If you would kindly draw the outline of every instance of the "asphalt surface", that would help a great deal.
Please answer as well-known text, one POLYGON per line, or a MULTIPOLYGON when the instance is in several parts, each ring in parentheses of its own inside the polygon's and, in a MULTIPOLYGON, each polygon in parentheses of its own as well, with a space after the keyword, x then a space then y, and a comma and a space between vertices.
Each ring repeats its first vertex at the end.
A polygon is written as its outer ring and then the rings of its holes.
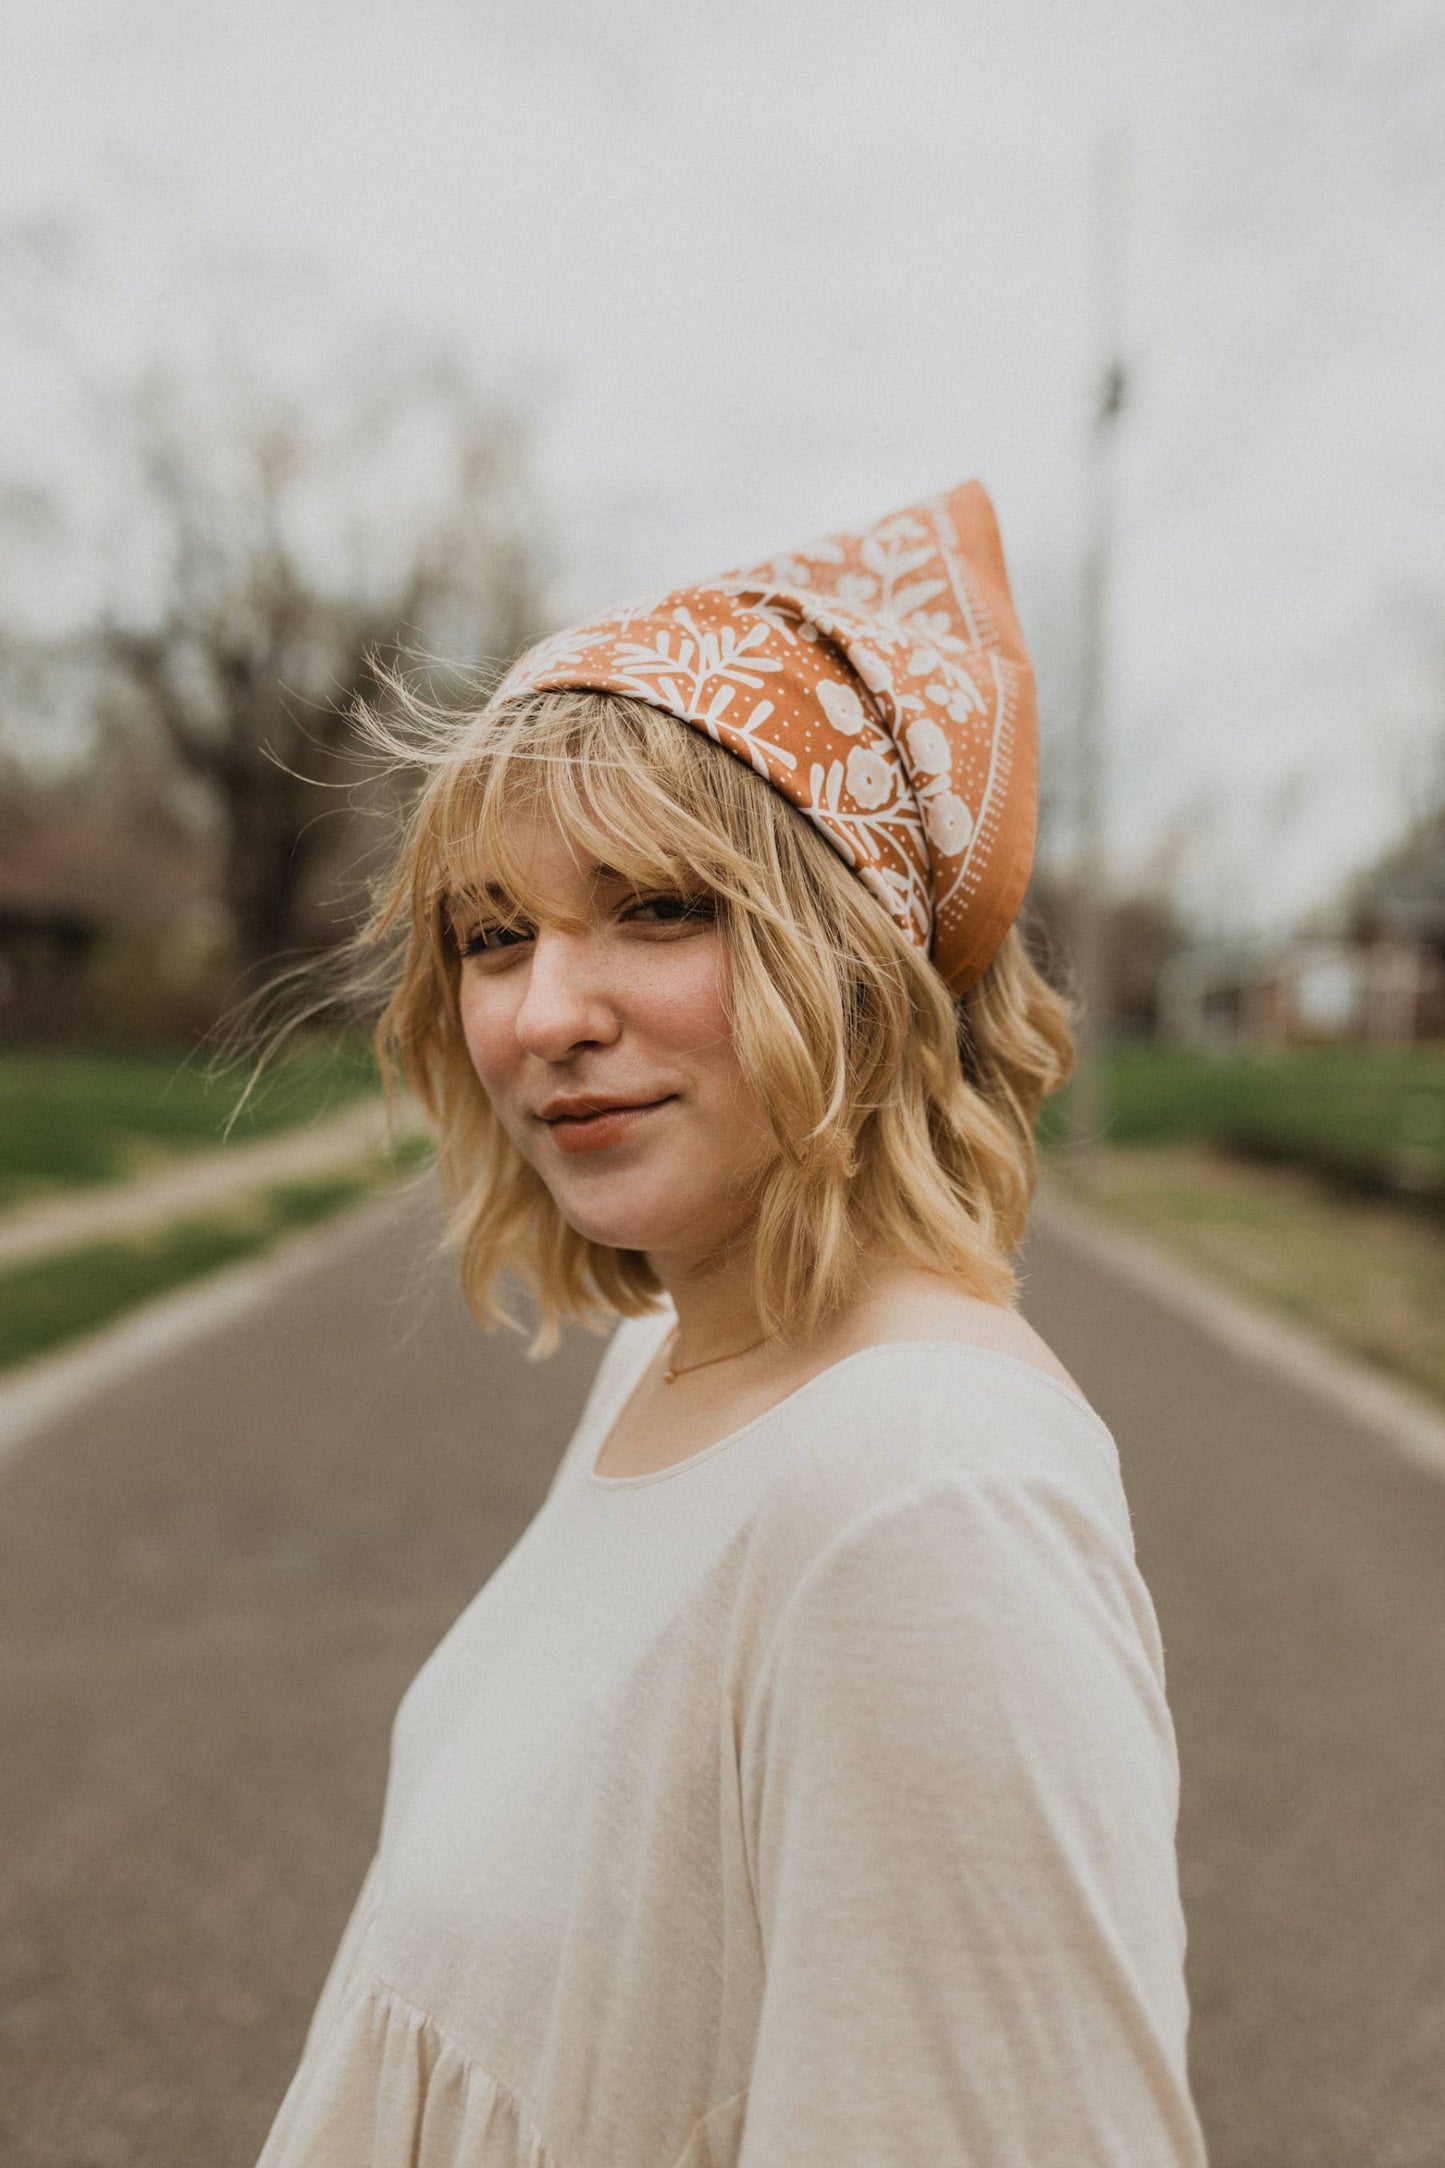
MULTIPOLYGON (((345 1231, 311 1279, 52 1424, 0 1476, 0 2155, 5 2168, 251 2168, 294 2065, 311 2007, 376 1837, 391 1715, 409 1676, 536 1510, 600 1347, 580 1334, 543 1366, 469 1324, 445 1261, 427 1261, 430 1219, 413 1196, 388 1220, 345 1231)), ((1059 1247, 1034 1240, 1026 1306, 1119 1438, 1141 1562, 1160 1613, 1184 1775, 1179 1851, 1190 1933, 1194 2083, 1216 2168, 1441 2168, 1445 2132, 1445 1483, 1417 1471, 1357 1427, 1059 1247)))

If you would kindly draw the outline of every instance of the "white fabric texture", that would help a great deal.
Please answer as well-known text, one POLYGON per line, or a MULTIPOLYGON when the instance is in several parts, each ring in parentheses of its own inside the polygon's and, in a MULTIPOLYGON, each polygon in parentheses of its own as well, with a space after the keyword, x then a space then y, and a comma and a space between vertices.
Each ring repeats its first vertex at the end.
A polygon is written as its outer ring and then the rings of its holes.
POLYGON ((412 1683, 397 1715, 381 1839, 260 2168, 997 2168, 1196 2168, 1205 2156, 1186 2078, 1187 2009, 1175 1848, 1177 1766, 1154 1610, 1137 1568, 1113 1439, 1085 1403, 1028 1364, 952 1343, 889 1344, 849 1356, 720 1444, 651 1476, 600 1479, 591 1470, 603 1436, 671 1318, 621 1325, 542 1510, 412 1683))

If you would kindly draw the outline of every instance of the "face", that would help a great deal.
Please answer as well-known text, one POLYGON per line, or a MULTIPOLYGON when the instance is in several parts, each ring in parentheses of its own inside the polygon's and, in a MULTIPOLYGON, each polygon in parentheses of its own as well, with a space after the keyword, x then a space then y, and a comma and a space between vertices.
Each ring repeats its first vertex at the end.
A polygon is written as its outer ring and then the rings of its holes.
POLYGON ((520 925, 502 925, 480 904, 454 902, 450 912, 461 955, 460 1017, 471 1062, 511 1142, 536 1169, 568 1223, 591 1241, 646 1252, 657 1267, 703 1261, 746 1227, 755 1180, 775 1151, 761 1105, 739 1068, 726 1011, 727 952, 710 907, 670 894, 639 894, 621 875, 580 858, 552 821, 540 811, 516 823, 517 864, 529 870, 528 889, 544 906, 520 925))

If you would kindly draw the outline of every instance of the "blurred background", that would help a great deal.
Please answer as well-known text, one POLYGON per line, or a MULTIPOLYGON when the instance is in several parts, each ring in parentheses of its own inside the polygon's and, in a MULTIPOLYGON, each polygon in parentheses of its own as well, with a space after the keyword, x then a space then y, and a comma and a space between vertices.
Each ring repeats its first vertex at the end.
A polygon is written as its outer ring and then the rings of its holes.
POLYGON ((296 1033, 246 1102, 233 1025, 246 997, 346 936, 405 789, 360 759, 351 712, 398 665, 448 699, 556 622, 795 544, 978 474, 992 491, 1041 688, 1043 802, 1030 938, 1082 1005, 1082 1066, 1045 1121, 1045 1178, 1024 1300, 1116 1431, 1164 1635, 1181 1742, 1197 2092, 1218 2162, 1427 2164, 1445 2158, 1445 1601, 1445 430, 1445 5, 1431 0, 1222 0, 1210 10, 1126 0, 699 5, 551 0, 222 8, 207 0, 11 0, 0 81, 0 1475, 6 1645, 0 2124, 8 2160, 79 2168, 254 2158, 373 1836, 395 1694, 540 1500, 598 1350, 581 1334, 545 1372, 475 1333, 437 1256, 428 1146, 411 1107, 384 1129, 364 1019, 331 1015, 296 1033))

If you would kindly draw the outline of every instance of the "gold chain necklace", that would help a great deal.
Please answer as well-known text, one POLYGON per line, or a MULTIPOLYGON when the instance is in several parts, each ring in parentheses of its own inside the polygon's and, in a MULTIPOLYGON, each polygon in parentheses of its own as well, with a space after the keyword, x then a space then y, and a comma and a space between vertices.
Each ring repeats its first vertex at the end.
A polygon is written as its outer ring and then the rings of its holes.
MULTIPOLYGON (((764 1345, 767 1339, 766 1335, 744 1348, 688 1365, 679 1370, 669 1361, 662 1373, 662 1381, 669 1385, 698 1369, 728 1360, 736 1359, 764 1345)), ((675 1349, 680 1331, 680 1325, 675 1327, 668 1343, 670 1349, 675 1349)))

